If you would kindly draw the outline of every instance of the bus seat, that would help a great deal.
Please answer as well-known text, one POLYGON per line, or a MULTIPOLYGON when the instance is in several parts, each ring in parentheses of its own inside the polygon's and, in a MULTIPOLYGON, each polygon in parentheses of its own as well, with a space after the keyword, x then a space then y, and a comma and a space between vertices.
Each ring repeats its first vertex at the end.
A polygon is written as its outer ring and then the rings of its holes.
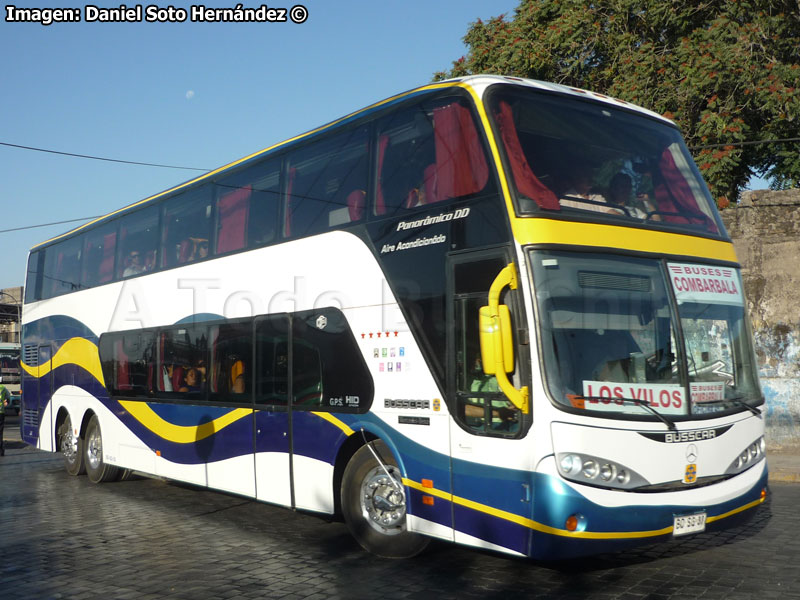
POLYGON ((184 368, 180 366, 174 366, 172 374, 172 383, 173 391, 178 391, 184 384, 184 368))
POLYGON ((244 363, 241 359, 237 359, 231 366, 230 371, 230 377, 229 386, 228 390, 233 393, 242 393, 237 391, 236 384, 238 378, 244 376, 244 363))
POLYGON ((156 250, 150 250, 145 253, 144 266, 145 271, 151 271, 155 267, 156 261, 156 250))
POLYGON ((405 201, 403 205, 404 209, 410 209, 415 207, 421 204, 421 196, 418 188, 412 188, 408 193, 405 201))
POLYGON ((356 189, 351 192, 347 197, 346 201, 348 209, 350 220, 352 222, 360 221, 364 216, 366 200, 366 193, 364 190, 356 189))

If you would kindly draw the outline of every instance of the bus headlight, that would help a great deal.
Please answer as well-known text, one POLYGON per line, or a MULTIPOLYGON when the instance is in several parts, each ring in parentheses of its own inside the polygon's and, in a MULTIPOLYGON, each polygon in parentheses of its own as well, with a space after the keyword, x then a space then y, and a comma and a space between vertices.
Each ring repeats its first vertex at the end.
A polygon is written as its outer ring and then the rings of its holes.
POLYGON ((599 469, 597 462, 593 460, 586 460, 583 464, 582 475, 587 479, 593 479, 598 475, 599 469))
POLYGON ((573 454, 561 455, 560 462, 560 467, 559 469, 562 473, 575 476, 583 470, 583 462, 580 456, 573 454))
POLYGON ((597 457, 575 453, 559 453, 556 457, 559 472, 565 479, 589 485, 619 489, 632 489, 649 484, 645 479, 629 468, 616 462, 597 457))
POLYGON ((726 474, 733 475, 743 472, 761 461, 765 456, 766 444, 763 436, 757 440, 741 450, 736 458, 732 462, 726 471, 726 474))
POLYGON ((616 473, 617 469, 615 465, 610 463, 604 463, 600 468, 599 476, 602 481, 606 482, 610 481, 615 478, 616 473))

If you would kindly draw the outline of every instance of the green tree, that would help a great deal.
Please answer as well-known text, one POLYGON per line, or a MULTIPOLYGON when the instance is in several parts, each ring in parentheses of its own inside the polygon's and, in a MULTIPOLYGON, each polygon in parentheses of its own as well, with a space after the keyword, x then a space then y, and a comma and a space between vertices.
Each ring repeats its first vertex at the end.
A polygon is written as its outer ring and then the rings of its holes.
POLYGON ((437 73, 435 79, 482 73, 495 73, 545 80, 593 90, 649 108, 677 121, 718 204, 722 207, 736 199, 753 174, 769 178, 771 187, 783 189, 800 185, 800 98, 800 0, 600 0, 593 2, 574 0, 521 0, 511 20, 502 15, 487 22, 473 22, 465 36, 468 54, 454 62, 450 71, 437 73), (793 142, 746 144, 739 143, 793 138, 793 142))

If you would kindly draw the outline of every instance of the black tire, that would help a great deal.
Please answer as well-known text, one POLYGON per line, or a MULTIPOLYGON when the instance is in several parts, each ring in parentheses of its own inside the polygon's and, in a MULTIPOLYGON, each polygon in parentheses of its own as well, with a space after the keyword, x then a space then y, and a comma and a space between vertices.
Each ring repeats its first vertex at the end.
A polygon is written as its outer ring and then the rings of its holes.
POLYGON ((352 457, 344 471, 341 489, 341 502, 342 512, 349 530, 358 543, 368 552, 384 558, 409 558, 421 552, 429 542, 429 538, 406 530, 406 497, 397 463, 386 445, 379 440, 369 443, 393 477, 394 485, 389 479, 384 469, 373 455, 368 446, 362 446, 352 457))
POLYGON ((59 450, 63 455, 65 469, 68 474, 75 476, 81 475, 85 473, 85 469, 83 445, 83 440, 79 435, 73 438, 71 418, 68 414, 58 430, 59 444, 59 450))
POLYGON ((87 476, 94 483, 100 483, 112 481, 118 479, 121 473, 119 467, 107 464, 103 462, 102 436, 99 423, 99 420, 95 414, 90 420, 86 430, 86 434, 83 445, 84 449, 84 460, 87 476))

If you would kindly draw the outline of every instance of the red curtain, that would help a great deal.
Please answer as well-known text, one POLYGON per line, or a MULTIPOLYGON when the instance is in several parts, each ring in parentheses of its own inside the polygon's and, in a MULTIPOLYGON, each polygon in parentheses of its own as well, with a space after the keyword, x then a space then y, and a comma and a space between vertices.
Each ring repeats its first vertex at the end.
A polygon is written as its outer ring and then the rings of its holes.
POLYGON ((558 199, 555 194, 536 177, 529 165, 521 146, 514 123, 512 111, 510 105, 505 102, 500 102, 499 109, 495 116, 517 188, 520 194, 534 200, 540 208, 552 210, 560 210, 558 199))

